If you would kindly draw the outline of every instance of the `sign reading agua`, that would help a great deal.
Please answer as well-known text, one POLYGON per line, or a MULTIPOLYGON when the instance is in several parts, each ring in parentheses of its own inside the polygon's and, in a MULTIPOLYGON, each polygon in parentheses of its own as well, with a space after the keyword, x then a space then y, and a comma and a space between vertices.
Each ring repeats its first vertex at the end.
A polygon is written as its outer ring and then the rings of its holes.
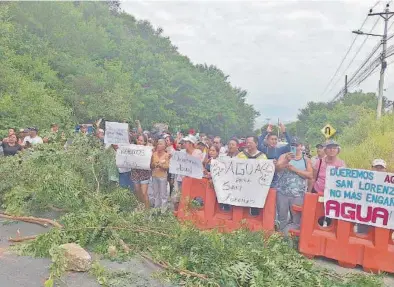
POLYGON ((217 198, 219 203, 240 206, 260 208, 264 207, 266 199, 275 171, 275 166, 272 160, 266 160, 248 159, 248 160, 232 158, 224 158, 222 159, 212 160, 211 170, 211 174, 217 198))
POLYGON ((105 124, 105 130, 104 143, 109 144, 129 144, 128 124, 126 123, 110 122, 106 121, 105 124))
POLYGON ((150 166, 152 154, 152 147, 148 146, 134 145, 135 144, 129 145, 123 145, 119 146, 117 151, 116 158, 116 163, 117 167, 126 168, 141 169, 146 170, 150 170, 150 166))
POLYGON ((332 167, 327 169, 326 178, 326 183, 324 193, 325 215, 331 218, 354 222, 383 228, 394 229, 394 219, 392 215, 394 210, 394 185, 391 180, 394 176, 394 174, 388 174, 390 173, 356 169, 340 168, 336 168, 332 167))
POLYGON ((181 175, 199 179, 201 179, 203 175, 203 169, 201 160, 195 157, 189 155, 185 152, 176 151, 173 154, 170 161, 169 172, 169 173, 181 175))

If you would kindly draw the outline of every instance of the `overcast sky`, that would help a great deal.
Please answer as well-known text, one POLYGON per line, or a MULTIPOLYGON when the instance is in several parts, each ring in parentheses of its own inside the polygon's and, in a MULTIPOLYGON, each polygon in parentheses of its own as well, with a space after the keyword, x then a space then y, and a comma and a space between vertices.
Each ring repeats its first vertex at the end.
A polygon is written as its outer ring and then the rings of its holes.
MULTIPOLYGON (((341 71, 338 75, 339 81, 332 91, 322 96, 322 93, 351 43, 355 35, 350 32, 359 28, 376 0, 346 1, 275 1, 122 1, 122 8, 139 20, 149 20, 154 27, 162 27, 166 36, 179 48, 179 52, 188 56, 193 63, 204 63, 215 65, 229 75, 231 83, 248 91, 248 101, 262 114, 256 124, 261 124, 269 117, 275 122, 279 116, 282 121, 294 120, 298 112, 309 101, 327 101, 334 97, 342 86, 345 79, 340 77, 366 36, 359 36, 341 71)), ((379 41, 379 37, 369 37, 347 72, 350 77, 379 41)), ((373 92, 377 91, 379 72, 377 72, 357 88, 373 92)), ((386 76, 386 96, 394 99, 394 70, 389 67, 386 76)), ((377 18, 370 16, 362 30, 369 32, 377 18)), ((379 21, 373 32, 381 34, 383 30, 383 19, 379 21)), ((380 12, 388 1, 381 1, 373 11, 380 12)), ((394 32, 394 26, 389 33, 394 32)))

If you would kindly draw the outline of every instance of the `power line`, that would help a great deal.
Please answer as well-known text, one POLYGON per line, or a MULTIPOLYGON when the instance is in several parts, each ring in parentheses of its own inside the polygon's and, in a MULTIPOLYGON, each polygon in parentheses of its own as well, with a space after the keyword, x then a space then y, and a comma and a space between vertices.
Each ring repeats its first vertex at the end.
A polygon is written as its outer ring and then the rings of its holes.
MULTIPOLYGON (((338 73, 343 64, 351 50, 356 40, 358 35, 355 35, 355 36, 352 42, 344 56, 341 61, 333 76, 331 78, 328 83, 324 89, 324 90, 320 96, 321 97, 325 94, 328 88, 331 84, 338 73)), ((368 15, 367 15, 362 24, 359 30, 362 30, 363 27, 367 21, 368 17, 368 15)), ((373 9, 379 4, 380 0, 375 3, 375 5, 370 9, 373 9)))
MULTIPOLYGON (((354 61, 365 44, 369 37, 370 36, 366 36, 363 41, 359 47, 357 51, 351 60, 348 65, 343 72, 340 77, 339 76, 337 80, 335 83, 331 88, 328 93, 328 94, 336 87, 338 83, 343 77, 354 61)), ((369 33, 373 33, 372 32, 378 23, 379 21, 379 17, 375 22, 371 29, 369 33)))
MULTIPOLYGON (((374 48, 367 58, 355 72, 350 79, 348 83, 348 86, 352 84, 353 83, 355 78, 358 74, 364 67, 374 55, 377 51, 381 45, 381 43, 378 43, 374 48)), ((334 101, 340 97, 343 93, 344 89, 343 87, 336 95, 332 100, 333 101, 334 101)))

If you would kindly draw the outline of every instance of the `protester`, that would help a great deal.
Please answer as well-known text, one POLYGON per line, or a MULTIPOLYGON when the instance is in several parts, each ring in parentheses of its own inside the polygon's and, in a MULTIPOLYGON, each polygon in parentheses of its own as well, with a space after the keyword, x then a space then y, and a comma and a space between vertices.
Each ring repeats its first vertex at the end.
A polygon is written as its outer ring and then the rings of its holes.
POLYGON ((291 138, 289 134, 286 132, 285 124, 284 126, 281 122, 280 127, 281 133, 285 136, 287 143, 285 146, 278 147, 277 145, 278 143, 278 139, 277 135, 273 134, 272 131, 272 126, 268 125, 267 129, 262 134, 259 138, 258 149, 266 155, 268 159, 273 159, 277 160, 281 155, 285 153, 290 152, 290 146, 291 138), (266 137, 266 142, 265 140, 266 137))
POLYGON ((96 136, 99 141, 103 144, 104 144, 104 141, 105 133, 103 129, 99 128, 97 131, 96 136))
MULTIPOLYGON (((131 179, 131 168, 125 167, 121 167, 117 166, 119 177, 119 186, 123 188, 125 188, 131 190, 133 189, 133 183, 131 179)), ((112 145, 113 148, 116 152, 119 147, 119 145, 112 145)))
POLYGON ((3 141, 1 144, 3 151, 3 155, 6 156, 11 156, 15 155, 20 151, 22 150, 22 146, 18 144, 18 139, 15 133, 9 135, 7 143, 3 141))
MULTIPOLYGON (((170 157, 171 157, 174 152, 176 151, 176 147, 174 138, 170 135, 167 135, 163 138, 165 138, 166 147, 166 151, 170 157)), ((174 190, 175 178, 175 174, 168 173, 167 181, 168 181, 170 188, 170 195, 172 194, 174 190)))
POLYGON ((22 145, 25 137, 29 135, 29 130, 27 129, 20 129, 18 139, 18 144, 21 145, 22 145))
POLYGON ((33 146, 38 144, 42 144, 43 143, 43 139, 39 136, 38 135, 38 129, 34 127, 33 127, 29 129, 29 135, 25 137, 23 142, 23 146, 26 146, 27 144, 28 143, 33 146))
POLYGON ((15 129, 13 128, 9 128, 8 131, 8 136, 1 141, 4 142, 8 142, 8 139, 9 141, 10 136, 15 134, 15 129))
MULTIPOLYGON (((145 208, 149 208, 150 206, 148 194, 148 187, 151 175, 151 170, 133 169, 131 171, 131 178, 134 185, 136 195, 139 200, 145 204, 145 208)), ((137 136, 135 144, 143 146, 145 146, 147 142, 147 137, 143 134, 141 134, 137 136)))
POLYGON ((166 150, 166 144, 164 139, 158 139, 156 147, 156 151, 153 153, 151 161, 152 177, 152 189, 153 187, 152 202, 153 206, 157 208, 162 207, 167 207, 168 200, 169 196, 169 192, 167 190, 167 181, 169 165, 170 157, 166 150))
POLYGON ((325 157, 325 153, 324 148, 322 144, 317 144, 316 147, 316 154, 317 152, 316 156, 315 156, 311 158, 313 168, 315 166, 316 162, 325 157))
POLYGON ((292 207, 293 204, 299 205, 303 205, 304 195, 307 190, 308 184, 308 180, 312 179, 313 173, 311 161, 305 157, 302 151, 302 144, 295 137, 290 144, 295 147, 296 153, 294 154, 290 153, 282 154, 278 161, 276 168, 278 172, 277 197, 276 199, 279 225, 278 230, 286 235, 288 234, 289 229, 299 229, 301 216, 300 213, 293 212, 292 207), (288 216, 290 212, 290 221, 288 216))
MULTIPOLYGON (((258 137, 256 136, 250 136, 246 137, 246 149, 245 149, 237 155, 237 158, 244 159, 267 159, 266 155, 262 152, 257 149, 258 141, 258 137)), ((250 208, 250 215, 254 216, 258 216, 260 212, 258 208, 250 208)), ((223 209, 227 209, 227 205, 223 205, 223 209)))
POLYGON ((82 124, 80 127, 80 130, 79 130, 81 134, 86 135, 88 134, 88 126, 86 124, 82 124))
POLYGON ((213 145, 219 148, 219 155, 226 155, 226 148, 223 146, 222 145, 221 138, 217 136, 215 137, 214 137, 213 141, 213 145))
POLYGON ((262 152, 257 149, 258 141, 258 140, 257 136, 248 136, 246 139, 246 149, 245 149, 237 155, 237 158, 246 159, 267 159, 266 155, 262 152))
POLYGON ((204 176, 208 178, 211 178, 210 171, 211 163, 212 159, 217 159, 220 151, 218 146, 212 145, 209 149, 208 153, 208 157, 205 159, 203 164, 204 168, 204 176))
POLYGON ((227 156, 231 158, 236 157, 239 153, 239 148, 238 150, 239 143, 237 139, 235 138, 231 138, 228 143, 228 147, 227 156))
POLYGON ((313 186, 312 193, 323 193, 324 191, 326 176, 326 171, 328 166, 339 167, 345 167, 345 162, 337 157, 340 151, 340 145, 333 140, 328 140, 324 145, 324 151, 326 156, 318 160, 313 168, 314 172, 313 176, 314 182, 313 186))
MULTIPOLYGON (((382 172, 386 172, 387 170, 387 166, 386 162, 382 159, 374 159, 372 162, 372 169, 373 171, 382 172)), ((369 227, 368 225, 362 224, 357 224, 356 226, 358 234, 359 233, 364 234, 368 233, 369 227)))

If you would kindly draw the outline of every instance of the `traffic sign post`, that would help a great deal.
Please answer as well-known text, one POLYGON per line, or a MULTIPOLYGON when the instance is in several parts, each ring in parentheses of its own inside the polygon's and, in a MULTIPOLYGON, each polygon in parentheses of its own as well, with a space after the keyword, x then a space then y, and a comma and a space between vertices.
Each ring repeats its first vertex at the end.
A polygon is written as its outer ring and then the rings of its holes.
POLYGON ((327 139, 328 139, 333 136, 336 132, 335 128, 334 128, 329 124, 325 125, 321 131, 325 137, 327 139))

